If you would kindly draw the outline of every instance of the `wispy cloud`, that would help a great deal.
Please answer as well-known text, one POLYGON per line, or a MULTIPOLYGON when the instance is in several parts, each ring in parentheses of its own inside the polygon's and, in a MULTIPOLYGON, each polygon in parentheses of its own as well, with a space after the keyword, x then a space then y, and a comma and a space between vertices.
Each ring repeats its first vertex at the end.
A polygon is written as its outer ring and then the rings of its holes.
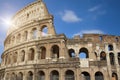
POLYGON ((96 30, 98 29, 94 30, 83 30, 77 33, 73 34, 73 36, 78 35, 82 36, 84 34, 104 34, 104 32, 100 30, 96 30))
POLYGON ((82 21, 82 19, 78 17, 74 11, 70 10, 66 10, 62 12, 60 12, 61 17, 63 21, 73 23, 74 22, 78 22, 82 21))
POLYGON ((93 12, 99 10, 101 7, 101 5, 97 5, 88 9, 89 12, 93 12))

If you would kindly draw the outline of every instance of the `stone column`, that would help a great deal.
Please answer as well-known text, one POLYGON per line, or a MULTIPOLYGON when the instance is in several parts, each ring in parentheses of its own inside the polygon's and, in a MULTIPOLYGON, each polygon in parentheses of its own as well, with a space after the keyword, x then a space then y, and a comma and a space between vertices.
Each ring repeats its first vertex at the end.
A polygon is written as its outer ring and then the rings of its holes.
POLYGON ((47 47, 47 49, 46 52, 47 50, 46 55, 46 59, 51 59, 51 46, 48 42, 47 47))
POLYGON ((40 39, 40 28, 38 24, 37 29, 37 39, 40 39))
POLYGON ((28 30, 28 38, 27 36, 29 42, 30 39, 31 41, 32 35, 31 30, 28 30))
POLYGON ((36 63, 38 60, 38 47, 37 46, 33 49, 35 49, 34 60, 36 63))
POLYGON ((59 78, 59 80, 64 80, 65 79, 64 74, 65 74, 63 69, 60 69, 59 78))
POLYGON ((65 41, 63 40, 62 39, 59 47, 60 49, 59 54, 59 58, 63 59, 64 57, 65 59, 65 41))
POLYGON ((27 47, 25 49, 25 62, 29 61, 28 60, 28 57, 29 51, 27 47))
POLYGON ((50 80, 50 75, 49 70, 45 70, 47 71, 45 73, 48 75, 45 75, 45 80, 50 80))
POLYGON ((112 74, 111 70, 111 66, 110 61, 108 48, 108 44, 105 44, 106 57, 107 61, 108 74, 108 75, 110 78, 111 80, 111 74, 112 74))
POLYGON ((93 74, 91 74, 91 80, 95 80, 95 75, 93 74))

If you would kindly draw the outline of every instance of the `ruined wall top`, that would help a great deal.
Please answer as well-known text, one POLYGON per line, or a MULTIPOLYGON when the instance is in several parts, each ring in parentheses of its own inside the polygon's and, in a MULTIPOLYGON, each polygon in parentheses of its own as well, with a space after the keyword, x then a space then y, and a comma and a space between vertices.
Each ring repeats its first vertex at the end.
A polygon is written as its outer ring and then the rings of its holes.
POLYGON ((11 20, 12 26, 11 24, 7 34, 8 35, 16 29, 17 29, 23 26, 31 23, 35 21, 42 20, 52 17, 49 13, 46 6, 42 0, 38 0, 28 5, 16 13, 16 16, 15 14, 11 20))

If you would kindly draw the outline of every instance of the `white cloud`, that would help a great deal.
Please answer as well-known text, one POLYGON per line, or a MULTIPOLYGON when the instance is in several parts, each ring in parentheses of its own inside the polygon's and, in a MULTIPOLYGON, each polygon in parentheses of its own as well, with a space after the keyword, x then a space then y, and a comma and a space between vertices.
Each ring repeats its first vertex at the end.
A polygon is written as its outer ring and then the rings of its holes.
POLYGON ((91 8, 88 9, 88 11, 92 12, 96 11, 101 8, 101 5, 96 5, 98 6, 95 6, 91 8))
POLYGON ((68 22, 73 22, 71 23, 76 22, 82 21, 82 19, 78 17, 74 11, 70 10, 65 10, 65 11, 60 13, 61 16, 63 21, 68 22))
POLYGON ((84 34, 104 34, 104 32, 100 30, 83 30, 79 32, 73 35, 73 36, 78 35, 82 36, 84 34))

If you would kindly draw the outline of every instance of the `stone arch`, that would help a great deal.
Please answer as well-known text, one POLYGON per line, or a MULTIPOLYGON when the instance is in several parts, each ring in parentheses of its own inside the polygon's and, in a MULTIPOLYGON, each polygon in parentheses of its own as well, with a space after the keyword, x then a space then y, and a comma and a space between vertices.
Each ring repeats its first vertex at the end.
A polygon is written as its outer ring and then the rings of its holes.
POLYGON ((59 46, 57 45, 53 45, 51 48, 52 54, 52 58, 59 58, 59 46))
POLYGON ((53 70, 52 72, 51 70, 50 76, 50 80, 59 80, 59 72, 55 70, 53 70))
POLYGON ((79 58, 89 58, 89 53, 87 48, 84 47, 80 49, 79 52, 79 58))
POLYGON ((37 29, 35 28, 33 28, 31 32, 32 36, 32 39, 36 39, 37 37, 37 29))
POLYGON ((40 46, 40 52, 39 56, 40 58, 38 59, 45 59, 46 57, 46 49, 43 45, 41 48, 40 46))
POLYGON ((23 80, 23 74, 24 73, 20 72, 18 74, 17 80, 23 80))
POLYGON ((87 72, 83 72, 81 73, 82 75, 82 79, 85 80, 92 80, 90 78, 90 74, 87 72))
POLYGON ((42 34, 40 35, 44 36, 48 36, 48 26, 47 25, 43 25, 41 29, 42 34))
POLYGON ((104 80, 104 77, 102 72, 99 71, 95 73, 95 80, 104 80))
POLYGON ((30 48, 29 50, 28 59, 31 60, 29 61, 34 60, 35 52, 34 48, 30 48))
POLYGON ((37 80, 45 80, 45 73, 43 71, 39 71, 37 75, 38 75, 37 78, 37 80))
POLYGON ((116 73, 112 73, 112 80, 118 80, 118 75, 116 73))
POLYGON ((74 49, 70 49, 68 50, 69 56, 69 57, 73 57, 71 58, 75 57, 75 50, 74 49))
POLYGON ((115 61, 114 57, 114 53, 110 53, 109 56, 110 60, 110 64, 112 65, 116 64, 115 63, 114 59, 115 61))
POLYGON ((72 70, 67 70, 65 73, 65 80, 75 80, 74 73, 72 70))
POLYGON ((109 44, 108 47, 108 51, 113 51, 113 49, 114 49, 112 44, 109 44))
POLYGON ((106 54, 103 50, 100 54, 100 60, 106 60, 106 54))
POLYGON ((24 62, 25 58, 25 50, 22 50, 20 54, 20 62, 24 62))
POLYGON ((31 71, 28 72, 27 80, 33 80, 33 72, 31 71))
POLYGON ((11 75, 11 76, 10 80, 17 80, 17 75, 13 72, 11 75))

